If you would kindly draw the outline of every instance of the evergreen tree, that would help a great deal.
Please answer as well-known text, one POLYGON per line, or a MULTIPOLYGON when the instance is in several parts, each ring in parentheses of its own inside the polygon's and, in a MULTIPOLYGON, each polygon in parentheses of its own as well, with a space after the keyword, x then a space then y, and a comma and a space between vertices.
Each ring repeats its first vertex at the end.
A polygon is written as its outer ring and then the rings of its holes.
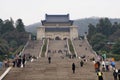
POLYGON ((96 29, 94 25, 90 24, 87 26, 89 27, 88 32, 88 39, 89 39, 96 33, 96 29))
POLYGON ((102 19, 104 18, 100 19, 98 24, 96 25, 97 29, 97 32, 101 33, 106 36, 109 37, 109 35, 113 34, 112 33, 111 28, 112 30, 111 26, 112 28, 112 24, 108 18, 106 18, 102 19))
POLYGON ((109 40, 115 42, 119 40, 120 36, 120 29, 117 29, 109 38, 109 40))
POLYGON ((4 20, 0 19, 0 37, 2 33, 3 21, 4 20))
POLYGON ((8 44, 5 40, 0 38, 0 55, 3 55, 8 54, 9 50, 9 48, 8 44))
POLYGON ((7 19, 8 20, 5 20, 3 25, 1 29, 2 29, 1 33, 2 31, 2 34, 8 32, 15 30, 13 23, 12 21, 11 23, 11 21, 7 19))
POLYGON ((23 25, 22 19, 18 19, 16 22, 16 28, 18 32, 25 32, 24 23, 23 25))
POLYGON ((106 43, 106 36, 100 33, 96 33, 96 34, 92 36, 90 42, 94 50, 98 51, 104 48, 104 47, 106 43))
POLYGON ((120 41, 119 39, 113 47, 112 52, 115 54, 120 54, 120 41))
POLYGON ((112 34, 118 30, 119 28, 119 24, 116 22, 115 21, 113 25, 112 26, 112 30, 111 28, 112 32, 111 30, 112 34))

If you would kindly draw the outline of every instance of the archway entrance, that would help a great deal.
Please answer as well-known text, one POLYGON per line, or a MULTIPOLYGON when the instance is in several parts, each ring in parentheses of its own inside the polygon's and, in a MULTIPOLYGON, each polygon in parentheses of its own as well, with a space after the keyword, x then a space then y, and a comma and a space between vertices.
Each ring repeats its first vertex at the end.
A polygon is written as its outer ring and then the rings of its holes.
POLYGON ((54 38, 56 39, 54 40, 60 40, 62 39, 58 36, 54 38))
POLYGON ((67 40, 67 38, 63 38, 63 40, 67 40))

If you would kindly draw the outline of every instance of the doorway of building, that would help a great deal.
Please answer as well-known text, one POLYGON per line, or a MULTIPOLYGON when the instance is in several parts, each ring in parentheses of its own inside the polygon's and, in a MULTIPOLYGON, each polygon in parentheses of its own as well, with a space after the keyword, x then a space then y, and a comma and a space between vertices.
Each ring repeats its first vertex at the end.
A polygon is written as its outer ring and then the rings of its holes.
POLYGON ((63 40, 67 40, 67 38, 63 38, 63 40))
POLYGON ((54 40, 60 40, 62 39, 58 36, 54 38, 56 39, 54 40))

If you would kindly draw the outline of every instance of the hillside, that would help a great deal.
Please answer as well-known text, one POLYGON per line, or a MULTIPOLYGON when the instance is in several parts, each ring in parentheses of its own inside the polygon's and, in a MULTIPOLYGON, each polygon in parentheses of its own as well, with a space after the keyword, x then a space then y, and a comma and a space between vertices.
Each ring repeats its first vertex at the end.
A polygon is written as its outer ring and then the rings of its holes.
MULTIPOLYGON (((91 23, 94 25, 96 25, 98 22, 100 18, 90 17, 92 18, 88 18, 78 19, 74 21, 74 25, 78 26, 78 29, 79 35, 82 35, 86 32, 88 32, 88 24, 91 23)), ((26 26, 26 31, 31 32, 35 34, 36 34, 37 29, 36 28, 41 26, 41 24, 42 23, 39 22, 26 26)), ((116 22, 120 23, 120 19, 119 18, 115 19, 116 18, 112 19, 114 18, 110 18, 110 20, 112 23, 116 22)))
POLYGON ((36 34, 37 30, 36 28, 41 26, 41 22, 37 22, 37 23, 32 24, 25 27, 25 28, 27 32, 32 32, 30 33, 36 34))

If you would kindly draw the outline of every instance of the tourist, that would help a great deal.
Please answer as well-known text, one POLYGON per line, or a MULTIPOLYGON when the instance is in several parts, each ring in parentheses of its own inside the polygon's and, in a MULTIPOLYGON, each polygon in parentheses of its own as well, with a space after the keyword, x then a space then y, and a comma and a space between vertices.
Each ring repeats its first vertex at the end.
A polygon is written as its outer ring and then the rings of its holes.
POLYGON ((117 71, 115 70, 114 69, 113 74, 114 80, 117 80, 117 71))
POLYGON ((21 57, 20 55, 17 61, 17 67, 21 67, 21 60, 22 62, 21 57))
POLYGON ((84 62, 81 60, 80 62, 80 66, 83 67, 84 62))
POLYGON ((98 70, 98 65, 96 61, 94 65, 95 71, 96 73, 98 70))
POLYGON ((25 55, 25 53, 22 58, 22 63, 24 68, 25 66, 25 62, 26 61, 25 57, 26 59, 25 55))
POLYGON ((118 69, 118 76, 119 80, 120 80, 120 69, 118 69))
POLYGON ((105 61, 103 60, 101 64, 103 65, 101 66, 105 66, 105 61))
POLYGON ((51 57, 49 55, 48 59, 49 65, 51 62, 51 57))
POLYGON ((99 69, 97 73, 98 77, 98 80, 103 80, 103 74, 99 69))
POLYGON ((12 64, 13 62, 13 66, 14 68, 16 64, 16 60, 14 58, 13 60, 12 64))
POLYGON ((112 68, 115 68, 115 62, 113 61, 111 61, 111 64, 112 68))
POLYGON ((101 65, 102 63, 102 71, 105 72, 105 61, 102 61, 101 65))
POLYGON ((106 65, 102 65, 102 71, 105 72, 106 71, 105 66, 106 65))
POLYGON ((97 61, 98 66, 98 70, 100 70, 100 65, 101 65, 99 61, 97 61))
POLYGON ((9 67, 8 66, 8 59, 5 59, 4 62, 5 68, 9 67))
POLYGON ((109 61, 107 60, 105 61, 106 71, 109 71, 109 61))
POLYGON ((75 63, 73 63, 72 66, 73 73, 75 73, 75 63))

